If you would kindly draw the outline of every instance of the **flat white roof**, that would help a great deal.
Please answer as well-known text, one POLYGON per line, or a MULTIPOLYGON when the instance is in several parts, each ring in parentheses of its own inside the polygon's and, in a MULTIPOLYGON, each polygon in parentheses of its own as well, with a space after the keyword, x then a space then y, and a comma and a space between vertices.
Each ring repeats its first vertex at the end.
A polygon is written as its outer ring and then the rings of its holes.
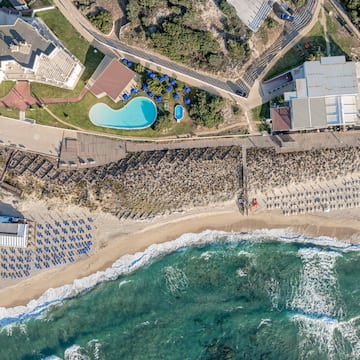
POLYGON ((358 94, 358 86, 356 66, 354 62, 347 62, 344 56, 321 58, 321 61, 308 61, 304 63, 304 73, 307 85, 307 93, 309 97, 318 97, 338 95, 354 95, 358 94))

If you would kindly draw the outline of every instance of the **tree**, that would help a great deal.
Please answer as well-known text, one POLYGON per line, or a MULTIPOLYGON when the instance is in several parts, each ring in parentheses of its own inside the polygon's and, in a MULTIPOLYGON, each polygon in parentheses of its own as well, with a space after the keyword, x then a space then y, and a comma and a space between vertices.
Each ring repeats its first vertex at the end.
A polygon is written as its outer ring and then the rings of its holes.
POLYGON ((220 97, 211 95, 203 91, 198 90, 195 94, 189 107, 189 115, 197 125, 205 126, 211 128, 217 126, 223 122, 224 120, 222 113, 225 103, 224 99, 220 97))
POLYGON ((111 30, 113 25, 113 21, 111 13, 104 9, 100 9, 96 14, 88 15, 88 18, 92 24, 96 27, 102 32, 106 34, 108 34, 111 30))

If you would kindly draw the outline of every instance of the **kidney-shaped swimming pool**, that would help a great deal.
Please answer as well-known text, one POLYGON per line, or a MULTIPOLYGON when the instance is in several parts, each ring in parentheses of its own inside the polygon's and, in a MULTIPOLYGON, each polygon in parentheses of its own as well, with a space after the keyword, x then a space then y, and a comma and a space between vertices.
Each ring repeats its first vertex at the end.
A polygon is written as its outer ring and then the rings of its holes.
POLYGON ((151 100, 145 97, 138 97, 133 99, 124 107, 118 110, 114 110, 104 103, 98 103, 92 106, 89 112, 90 121, 97 126, 120 129, 143 129, 149 127, 155 122, 157 115, 157 109, 155 103, 151 100))

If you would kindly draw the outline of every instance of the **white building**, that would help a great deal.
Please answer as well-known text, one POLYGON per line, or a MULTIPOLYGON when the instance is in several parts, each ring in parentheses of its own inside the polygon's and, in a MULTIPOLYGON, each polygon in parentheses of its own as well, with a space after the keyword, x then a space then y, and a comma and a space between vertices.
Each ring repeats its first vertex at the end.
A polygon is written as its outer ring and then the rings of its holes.
POLYGON ((85 67, 77 59, 55 39, 50 38, 50 32, 46 31, 46 26, 42 24, 41 34, 35 20, 30 19, 26 21, 21 17, 9 13, 4 10, 0 10, 0 82, 3 80, 23 80, 41 82, 55 86, 71 89, 75 87, 85 67), (46 32, 47 38, 43 37, 46 32))
POLYGON ((5 216, 0 216, 0 246, 13 247, 27 247, 27 234, 28 226, 26 222, 22 219, 5 216))
MULTIPOLYGON (((303 64, 303 77, 295 79, 295 91, 284 93, 284 97, 285 103, 289 105, 284 107, 289 109, 287 116, 290 114, 290 123, 287 121, 290 130, 319 129, 334 126, 360 125, 360 99, 359 94, 360 66, 354 62, 346 62, 345 56, 336 56, 332 57, 324 57, 319 61, 308 61, 303 64)), ((279 117, 280 111, 276 108, 272 111, 274 114, 274 120, 279 117)), ((281 129, 279 123, 274 124, 273 120, 274 129, 279 130, 289 130, 287 129, 281 129)))

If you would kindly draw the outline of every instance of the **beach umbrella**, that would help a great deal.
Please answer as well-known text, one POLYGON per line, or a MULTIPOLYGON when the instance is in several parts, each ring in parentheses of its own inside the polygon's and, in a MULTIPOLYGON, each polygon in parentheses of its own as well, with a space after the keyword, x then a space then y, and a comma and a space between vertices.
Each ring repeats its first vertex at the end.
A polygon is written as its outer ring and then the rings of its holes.
POLYGON ((159 80, 161 83, 165 81, 166 80, 164 76, 161 76, 160 75, 159 80))
POLYGON ((149 75, 151 79, 155 79, 156 78, 156 74, 152 73, 149 75))
POLYGON ((127 99, 127 94, 123 94, 122 97, 122 99, 123 101, 127 99))
POLYGON ((152 71, 148 69, 146 69, 146 74, 148 75, 152 73, 152 71))
POLYGON ((145 92, 148 88, 148 85, 145 81, 143 84, 143 89, 145 92))
POLYGON ((165 86, 167 87, 165 88, 167 92, 171 92, 173 88, 171 87, 173 86, 167 85, 169 86, 165 86))
POLYGON ((170 79, 169 83, 172 85, 176 85, 176 80, 174 79, 170 79))
POLYGON ((147 94, 149 97, 153 97, 153 93, 150 91, 148 91, 147 94))
POLYGON ((173 96, 174 99, 177 100, 179 99, 179 95, 176 93, 174 93, 173 96))
POLYGON ((152 72, 148 72, 147 75, 149 78, 152 78, 152 75, 154 75, 152 72))
POLYGON ((130 61, 128 61, 127 64, 128 67, 131 67, 133 63, 130 61))
POLYGON ((188 87, 185 87, 184 90, 187 94, 188 93, 192 90, 188 87))
POLYGON ((184 101, 185 104, 188 105, 191 103, 191 99, 189 98, 185 98, 184 101))
POLYGON ((162 96, 158 95, 160 96, 156 96, 155 99, 157 102, 161 102, 162 100, 162 96))
POLYGON ((126 58, 122 58, 121 62, 125 65, 127 65, 128 62, 126 58))
POLYGON ((164 80, 166 80, 170 77, 166 74, 163 75, 164 80))

